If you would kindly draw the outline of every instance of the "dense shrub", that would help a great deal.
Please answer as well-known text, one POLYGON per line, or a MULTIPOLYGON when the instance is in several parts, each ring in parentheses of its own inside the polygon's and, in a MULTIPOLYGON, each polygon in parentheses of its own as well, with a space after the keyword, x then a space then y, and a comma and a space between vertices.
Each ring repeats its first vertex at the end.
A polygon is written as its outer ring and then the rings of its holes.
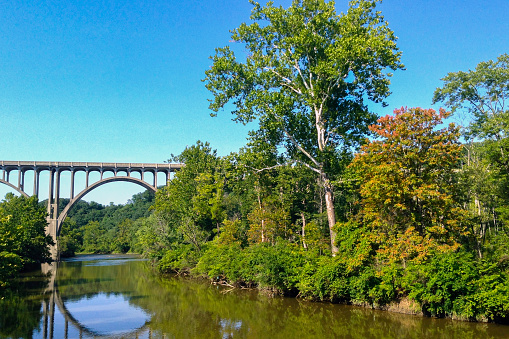
POLYGON ((21 269, 23 265, 23 261, 21 257, 16 254, 4 251, 0 252, 0 288, 7 286, 9 279, 15 276, 17 272, 21 269))
POLYGON ((179 272, 186 272, 192 267, 196 264, 198 256, 196 252, 194 247, 190 244, 181 244, 173 249, 166 251, 161 259, 157 265, 158 270, 162 273, 179 272))
POLYGON ((248 285, 252 283, 251 278, 243 269, 244 259, 245 255, 240 245, 236 243, 229 245, 225 245, 214 243, 211 244, 200 258, 194 270, 195 273, 205 276, 216 282, 225 281, 228 283, 242 285, 248 285))
POLYGON ((345 263, 337 258, 322 257, 314 262, 309 262, 303 269, 300 281, 297 285, 301 296, 308 299, 327 300, 332 302, 349 300, 350 296, 347 276, 345 275, 346 269, 345 263))
POLYGON ((427 262, 409 266, 403 279, 403 286, 408 292, 409 297, 419 303, 425 313, 435 316, 449 316, 473 320, 492 320, 507 318, 509 314, 509 297, 508 276, 497 264, 476 260, 471 253, 461 251, 457 252, 439 254, 434 256, 427 262))
POLYGON ((367 266, 361 269, 355 270, 348 270, 349 264, 341 258, 336 257, 334 258, 323 257, 312 264, 308 264, 303 270, 298 285, 300 296, 308 299, 335 302, 350 302, 358 304, 367 304, 375 306, 384 305, 394 300, 396 296, 398 287, 395 276, 401 274, 396 268, 385 268, 383 272, 378 272, 371 266, 367 266))
POLYGON ((230 284, 236 284, 252 286, 256 285, 263 289, 271 289, 278 293, 291 294, 297 291, 296 287, 302 268, 307 260, 304 252, 297 246, 284 241, 272 246, 266 243, 261 243, 244 248, 237 244, 227 246, 216 244, 209 246, 199 261, 193 272, 204 275, 214 280, 224 280, 230 284))
POLYGON ((509 321, 509 276, 507 272, 501 271, 497 264, 483 261, 478 269, 479 275, 477 279, 472 282, 474 294, 464 296, 460 299, 461 311, 465 316, 486 319, 492 321, 509 321))

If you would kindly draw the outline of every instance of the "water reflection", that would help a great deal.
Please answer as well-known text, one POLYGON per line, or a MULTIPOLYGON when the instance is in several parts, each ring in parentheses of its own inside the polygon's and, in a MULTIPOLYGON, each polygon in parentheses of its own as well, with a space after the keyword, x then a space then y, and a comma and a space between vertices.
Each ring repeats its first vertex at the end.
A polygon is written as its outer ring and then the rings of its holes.
POLYGON ((117 334, 128 331, 134 331, 145 327, 148 322, 148 316, 144 311, 139 308, 130 306, 127 299, 121 296, 111 295, 101 293, 91 298, 84 298, 76 301, 66 302, 64 306, 68 314, 73 316, 74 319, 90 319, 85 321, 87 330, 97 336, 104 335, 117 334))
POLYGON ((58 264, 45 280, 34 276, 29 289, 8 302, 4 299, 0 300, 0 337, 45 338, 84 338, 88 337, 137 338, 362 338, 509 338, 509 326, 460 322, 450 320, 423 318, 347 306, 304 302, 296 299, 270 298, 251 290, 231 290, 201 282, 177 277, 164 278, 154 274, 146 263, 131 257, 96 256, 80 258, 58 264), (16 308, 15 312, 10 310, 9 306, 16 308))
POLYGON ((48 284, 48 279, 39 272, 29 277, 22 277, 11 283, 10 289, 6 290, 0 290, 0 338, 31 338, 36 330, 40 327, 40 323, 43 316, 42 309, 42 302, 45 297, 42 293, 48 284))
POLYGON ((114 288, 115 282, 125 274, 115 277, 111 274, 123 274, 113 267, 121 268, 137 260, 131 257, 105 256, 86 256, 68 262, 56 263, 49 270, 50 279, 47 290, 51 291, 49 307, 44 307, 44 316, 42 338, 106 337, 137 338, 149 330, 148 325, 150 317, 142 308, 130 305, 129 301, 135 290, 114 288), (63 316, 63 333, 54 333, 54 327, 60 329, 63 316), (83 269, 83 267, 99 267, 99 269, 83 269), (59 312, 55 318, 55 304, 59 312), (103 271, 113 271, 105 276, 103 271), (48 328, 47 322, 49 322, 49 334, 46 329, 48 328))

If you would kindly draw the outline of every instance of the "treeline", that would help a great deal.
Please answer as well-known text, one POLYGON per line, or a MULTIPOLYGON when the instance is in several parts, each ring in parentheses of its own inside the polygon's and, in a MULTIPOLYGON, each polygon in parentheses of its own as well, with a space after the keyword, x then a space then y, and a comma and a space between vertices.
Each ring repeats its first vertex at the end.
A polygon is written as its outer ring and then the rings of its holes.
POLYGON ((459 129, 453 126, 437 128, 450 113, 419 109, 401 109, 370 127, 380 137, 364 145, 343 172, 343 178, 335 182, 336 193, 334 202, 339 222, 335 225, 337 254, 331 257, 329 232, 322 189, 313 173, 298 165, 282 165, 274 150, 265 144, 251 143, 239 152, 220 158, 209 144, 198 142, 171 160, 187 164, 167 186, 157 191, 152 220, 144 224, 137 240, 144 255, 157 260, 161 272, 175 272, 206 276, 215 282, 235 286, 257 287, 279 294, 299 296, 310 299, 365 304, 382 308, 394 303, 411 300, 414 308, 407 310, 438 316, 451 316, 467 319, 502 320, 509 312, 508 230, 505 209, 509 201, 503 192, 508 182, 504 172, 494 169, 479 171, 481 164, 490 164, 487 142, 464 145, 459 143, 459 129), (491 182, 493 188, 486 197, 478 191, 480 175, 491 182), (469 151, 473 147, 479 152, 475 163, 469 151))
POLYGON ((11 279, 15 277, 21 271, 25 269, 32 268, 40 263, 51 262, 51 256, 49 250, 49 246, 53 244, 52 238, 45 234, 46 223, 46 209, 39 204, 37 197, 32 197, 28 198, 15 196, 11 193, 7 193, 5 199, 0 202, 0 295, 5 287, 11 287, 11 279))
MULTIPOLYGON (((335 144, 337 148, 312 148, 313 138, 296 143, 288 129, 306 136, 305 125, 301 131, 292 119, 303 118, 293 111, 283 112, 288 120, 279 122, 267 112, 260 114, 260 129, 251 133, 247 146, 227 157, 219 157, 208 143, 199 142, 169 160, 186 164, 169 184, 156 193, 153 218, 142 226, 138 240, 140 248, 146 256, 156 259, 161 272, 184 272, 207 277, 215 282, 233 286, 257 287, 277 294, 292 295, 310 299, 359 304, 382 308, 406 308, 406 311, 441 317, 446 316, 469 320, 507 322, 509 314, 509 177, 509 138, 509 113, 503 105, 509 98, 509 55, 504 54, 496 61, 482 62, 474 71, 451 73, 443 79, 445 85, 434 93, 434 102, 443 102, 452 111, 415 108, 401 108, 367 126, 364 140, 357 149, 355 143, 335 144), (444 121, 458 111, 469 113, 470 125, 460 126, 444 121)), ((229 55, 215 60, 216 72, 242 72, 235 68, 229 55)), ((227 101, 216 92, 224 89, 224 95, 230 95, 241 88, 227 90, 215 83, 216 95, 222 105, 227 101)), ((237 114, 240 120, 246 112, 241 101, 249 99, 239 93, 237 114)))
POLYGON ((208 143, 199 142, 169 160, 187 164, 168 185, 157 192, 152 220, 140 229, 139 246, 146 256, 156 259, 161 272, 177 271, 205 276, 216 282, 234 286, 255 286, 278 294, 295 295, 309 299, 360 304, 383 308, 406 308, 410 312, 472 320, 507 321, 509 313, 509 177, 509 112, 505 105, 509 100, 509 55, 503 54, 495 61, 481 62, 474 71, 447 74, 433 98, 434 103, 441 102, 451 111, 416 108, 398 108, 394 114, 379 118, 368 109, 365 102, 383 103, 389 92, 391 72, 403 68, 394 34, 376 6, 379 1, 353 0, 347 12, 336 15, 333 1, 293 1, 289 9, 253 3, 252 24, 243 24, 232 32, 231 41, 243 44, 248 53, 238 58, 230 47, 217 48, 204 82, 213 96, 209 107, 215 112, 231 107, 235 122, 245 123, 256 122, 259 128, 250 133, 247 146, 227 157, 218 157, 208 143), (465 114, 467 123, 463 126, 445 123, 454 114, 465 114))
MULTIPOLYGON (((59 249, 61 257, 68 257, 73 256, 77 253, 117 253, 138 252, 136 247, 137 241, 136 233, 143 223, 151 214, 151 207, 154 203, 154 193, 148 190, 135 195, 124 205, 111 204, 106 206, 95 202, 78 201, 69 212, 67 217, 63 223, 59 239, 59 249)), ((66 206, 68 199, 61 199, 60 206, 66 206)))

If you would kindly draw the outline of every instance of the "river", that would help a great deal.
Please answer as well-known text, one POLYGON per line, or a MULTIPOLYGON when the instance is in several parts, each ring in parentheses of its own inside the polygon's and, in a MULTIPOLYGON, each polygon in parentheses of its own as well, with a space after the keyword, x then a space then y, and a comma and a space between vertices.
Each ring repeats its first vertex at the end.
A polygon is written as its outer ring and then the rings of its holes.
POLYGON ((0 338, 191 338, 424 338, 509 338, 509 326, 492 324, 472 323, 399 314, 351 306, 308 302, 293 298, 268 297, 254 290, 242 290, 210 285, 206 282, 177 277, 162 277, 152 272, 147 262, 134 256, 124 255, 90 255, 73 258, 43 269, 49 272, 46 276, 40 271, 27 273, 16 282, 17 290, 0 298, 0 338))

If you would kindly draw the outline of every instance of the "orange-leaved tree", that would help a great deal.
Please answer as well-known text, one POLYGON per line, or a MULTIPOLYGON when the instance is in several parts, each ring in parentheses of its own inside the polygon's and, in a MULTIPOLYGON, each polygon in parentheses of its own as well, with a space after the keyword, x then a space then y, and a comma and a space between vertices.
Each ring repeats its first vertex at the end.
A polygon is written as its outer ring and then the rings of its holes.
POLYGON ((462 145, 458 142, 459 128, 452 123, 440 129, 436 128, 451 114, 442 109, 438 112, 432 109, 412 108, 403 108, 394 110, 394 115, 389 115, 378 119, 377 124, 370 126, 370 130, 376 134, 378 138, 365 144, 350 166, 359 174, 360 182, 361 206, 359 220, 370 232, 375 241, 377 252, 377 258, 387 262, 405 262, 411 260, 422 260, 434 251, 443 251, 452 250, 458 247, 458 239, 465 234, 465 212, 455 200, 454 172, 457 169, 462 145))

